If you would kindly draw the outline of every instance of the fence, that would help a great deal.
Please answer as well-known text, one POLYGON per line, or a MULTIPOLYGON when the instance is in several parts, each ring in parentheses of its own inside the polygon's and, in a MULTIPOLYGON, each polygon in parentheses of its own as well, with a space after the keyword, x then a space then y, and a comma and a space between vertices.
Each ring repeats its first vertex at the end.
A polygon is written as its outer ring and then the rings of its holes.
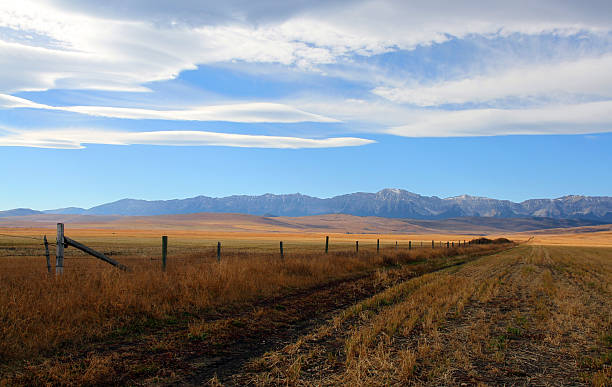
MULTIPOLYGON (((465 240, 452 241, 416 240, 383 240, 379 239, 354 240, 354 248, 350 248, 350 242, 346 237, 333 240, 326 235, 317 252, 326 254, 335 253, 353 254, 357 255, 367 253, 395 252, 425 249, 448 248, 466 246, 472 243, 465 240)), ((57 223, 57 234, 55 243, 47 240, 46 234, 41 237, 1 234, 0 236, 33 240, 40 242, 45 249, 40 251, 46 257, 46 266, 48 273, 52 274, 51 260, 49 246, 56 246, 55 269, 55 275, 61 275, 64 271, 65 249, 72 247, 88 255, 124 271, 129 270, 128 266, 108 256, 122 254, 112 251, 105 253, 96 250, 65 235, 64 224, 57 223)), ((147 252, 152 262, 160 258, 153 258, 161 256, 161 270, 166 270, 169 259, 171 262, 173 258, 169 251, 169 236, 161 236, 161 254, 155 252, 151 247, 147 252)), ((215 246, 205 245, 200 247, 195 254, 201 257, 214 256, 216 251, 216 259, 219 263, 228 248, 219 240, 215 246)), ((304 253, 304 244, 278 241, 277 254, 280 259, 284 259, 287 254, 304 253)), ((237 248, 230 243, 228 253, 234 256, 244 249, 247 256, 254 252, 247 248, 237 248)), ((308 251, 313 252, 317 251, 316 245, 309 244, 308 251)), ((273 249, 270 242, 270 246, 265 246, 265 250, 269 252, 273 249)), ((2 252, 0 245, 0 257, 2 252)))

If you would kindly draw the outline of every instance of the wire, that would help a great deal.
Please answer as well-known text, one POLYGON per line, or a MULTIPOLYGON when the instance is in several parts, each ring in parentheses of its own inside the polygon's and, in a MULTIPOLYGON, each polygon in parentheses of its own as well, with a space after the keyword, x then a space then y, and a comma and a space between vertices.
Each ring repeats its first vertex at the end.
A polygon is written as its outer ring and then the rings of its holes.
MULTIPOLYGON (((44 244, 43 238, 41 237, 35 237, 16 235, 4 234, 0 233, 0 237, 1 236, 16 238, 29 239, 35 240, 41 243, 42 244, 44 244)), ((56 242, 47 241, 48 245, 56 245, 56 242)))
POLYGON ((4 234, 0 234, 0 236, 14 237, 17 238, 31 239, 39 241, 43 240, 41 239, 43 238, 35 237, 26 236, 14 235, 4 234))

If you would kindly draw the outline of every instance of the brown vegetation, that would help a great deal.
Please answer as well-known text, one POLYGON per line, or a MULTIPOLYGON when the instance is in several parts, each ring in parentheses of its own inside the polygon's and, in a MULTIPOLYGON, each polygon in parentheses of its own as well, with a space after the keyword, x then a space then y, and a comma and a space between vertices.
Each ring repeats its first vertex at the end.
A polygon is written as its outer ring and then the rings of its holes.
POLYGON ((69 234, 134 269, 127 274, 69 248, 63 278, 48 277, 38 242, 0 237, 0 335, 0 384, 19 385, 64 384, 183 384, 222 383, 228 385, 428 385, 558 383, 608 385, 612 356, 612 250, 604 248, 543 246, 530 243, 496 255, 492 253, 509 249, 502 238, 489 237, 490 243, 458 248, 431 248, 431 241, 409 251, 405 242, 396 250, 393 240, 385 239, 377 255, 375 234, 368 241, 349 234, 345 240, 333 239, 331 253, 323 254, 322 238, 309 235, 286 240, 284 261, 278 253, 279 234, 263 234, 248 238, 242 237, 223 243, 221 264, 216 262, 213 238, 183 231, 171 237, 167 272, 160 272, 159 239, 146 231, 133 230, 128 233, 75 230, 69 234), (358 255, 350 238, 361 239, 358 255))
POLYGON ((491 239, 484 237, 480 237, 482 238, 473 239, 469 242, 472 244, 503 244, 512 243, 509 239, 505 238, 501 238, 491 239))
POLYGON ((481 258, 462 267, 425 275, 399 284, 340 313, 327 324, 278 351, 272 352, 252 361, 244 373, 234 376, 234 383, 264 385, 288 384, 297 385, 470 385, 482 384, 591 385, 600 386, 610 385, 612 361, 612 251, 608 249, 524 246, 514 250, 481 258))
MULTIPOLYGON (((0 251, 12 257, 0 258, 0 336, 0 362, 6 364, 15 360, 51 354, 58 349, 77 346, 92 341, 101 340, 109 334, 125 331, 125 327, 156 325, 206 313, 212 309, 250 302, 264 297, 277 296, 335 281, 363 275, 385 266, 430 260, 439 266, 444 264, 442 257, 456 256, 485 249, 484 247, 467 249, 426 248, 409 251, 386 247, 377 255, 371 246, 363 246, 358 255, 349 249, 324 253, 301 252, 288 246, 284 260, 269 248, 251 249, 224 247, 221 263, 217 263, 213 249, 197 247, 186 244, 176 245, 171 249, 167 272, 161 272, 158 249, 139 239, 111 242, 103 239, 92 239, 89 243, 96 247, 106 245, 105 252, 133 269, 131 273, 124 273, 72 249, 67 251, 65 275, 59 277, 49 276, 46 272, 41 246, 33 240, 0 239, 0 251)), ((190 331, 197 335, 197 326, 190 326, 190 331)))

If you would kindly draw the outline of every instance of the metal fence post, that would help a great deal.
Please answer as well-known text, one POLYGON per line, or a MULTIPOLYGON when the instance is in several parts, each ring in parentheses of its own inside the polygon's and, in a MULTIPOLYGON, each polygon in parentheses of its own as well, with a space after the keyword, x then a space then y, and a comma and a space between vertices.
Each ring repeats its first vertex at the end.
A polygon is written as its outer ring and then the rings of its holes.
POLYGON ((48 242, 45 234, 43 241, 44 240, 45 251, 46 261, 48 272, 50 274, 52 274, 51 271, 50 255, 48 242))
POLYGON ((166 270, 167 260, 167 255, 168 237, 166 236, 162 236, 162 270, 164 271, 166 270))
POLYGON ((64 250, 64 223, 57 223, 57 228, 56 251, 56 275, 63 275, 64 250))

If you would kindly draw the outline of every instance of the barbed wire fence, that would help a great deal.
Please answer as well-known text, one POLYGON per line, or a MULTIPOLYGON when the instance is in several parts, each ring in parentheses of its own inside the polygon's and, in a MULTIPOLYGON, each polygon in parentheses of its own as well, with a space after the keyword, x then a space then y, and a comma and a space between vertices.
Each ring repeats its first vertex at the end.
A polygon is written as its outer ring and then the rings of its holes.
MULTIPOLYGON (((6 234, 0 233, 0 236, 15 238, 29 239, 38 241, 42 244, 44 244, 44 239, 45 235, 41 235, 40 237, 26 236, 10 234, 6 234)), ((49 240, 48 244, 51 245, 56 245, 56 243, 54 242, 50 242, 49 240)))
MULTIPOLYGON (((57 242, 48 241, 45 235, 35 236, 0 233, 0 237, 33 240, 41 244, 45 250, 39 255, 46 257, 47 269, 51 275, 51 267, 49 246, 56 246, 55 263, 56 275, 63 274, 64 249, 71 246, 90 256, 78 257, 70 257, 70 259, 89 259, 93 257, 112 265, 124 271, 131 271, 128 267, 108 257, 117 254, 112 251, 105 254, 97 251, 64 235, 64 225, 59 222, 58 227, 57 241, 64 241, 58 246, 57 242)), ((473 242, 464 240, 452 241, 438 241, 408 240, 402 239, 393 241, 389 238, 381 244, 381 239, 366 238, 361 245, 362 251, 373 252, 374 247, 377 254, 390 251, 407 251, 427 248, 432 249, 438 248, 465 247, 473 242)), ((338 249, 341 245, 343 254, 350 253, 350 239, 340 237, 333 253, 338 253, 338 249)), ((168 250, 168 236, 162 236, 162 270, 165 270, 168 250)), ((280 242, 279 247, 280 258, 284 259, 287 248, 293 244, 280 242)), ((216 243, 216 253, 217 261, 221 261, 221 242, 216 243)), ((330 236, 325 236, 325 254, 330 253, 330 236)), ((360 255, 360 246, 359 241, 355 241, 353 252, 356 256, 360 255)), ((39 256, 29 253, 21 255, 10 254, 9 256, 39 256)), ((201 247, 214 253, 215 249, 208 246, 201 247)), ((245 247, 240 247, 238 251, 249 250, 245 247)), ((302 247, 293 246, 298 252, 302 247)), ((153 246, 146 248, 153 250, 153 246)), ((150 260, 158 260, 151 257, 150 260)))

